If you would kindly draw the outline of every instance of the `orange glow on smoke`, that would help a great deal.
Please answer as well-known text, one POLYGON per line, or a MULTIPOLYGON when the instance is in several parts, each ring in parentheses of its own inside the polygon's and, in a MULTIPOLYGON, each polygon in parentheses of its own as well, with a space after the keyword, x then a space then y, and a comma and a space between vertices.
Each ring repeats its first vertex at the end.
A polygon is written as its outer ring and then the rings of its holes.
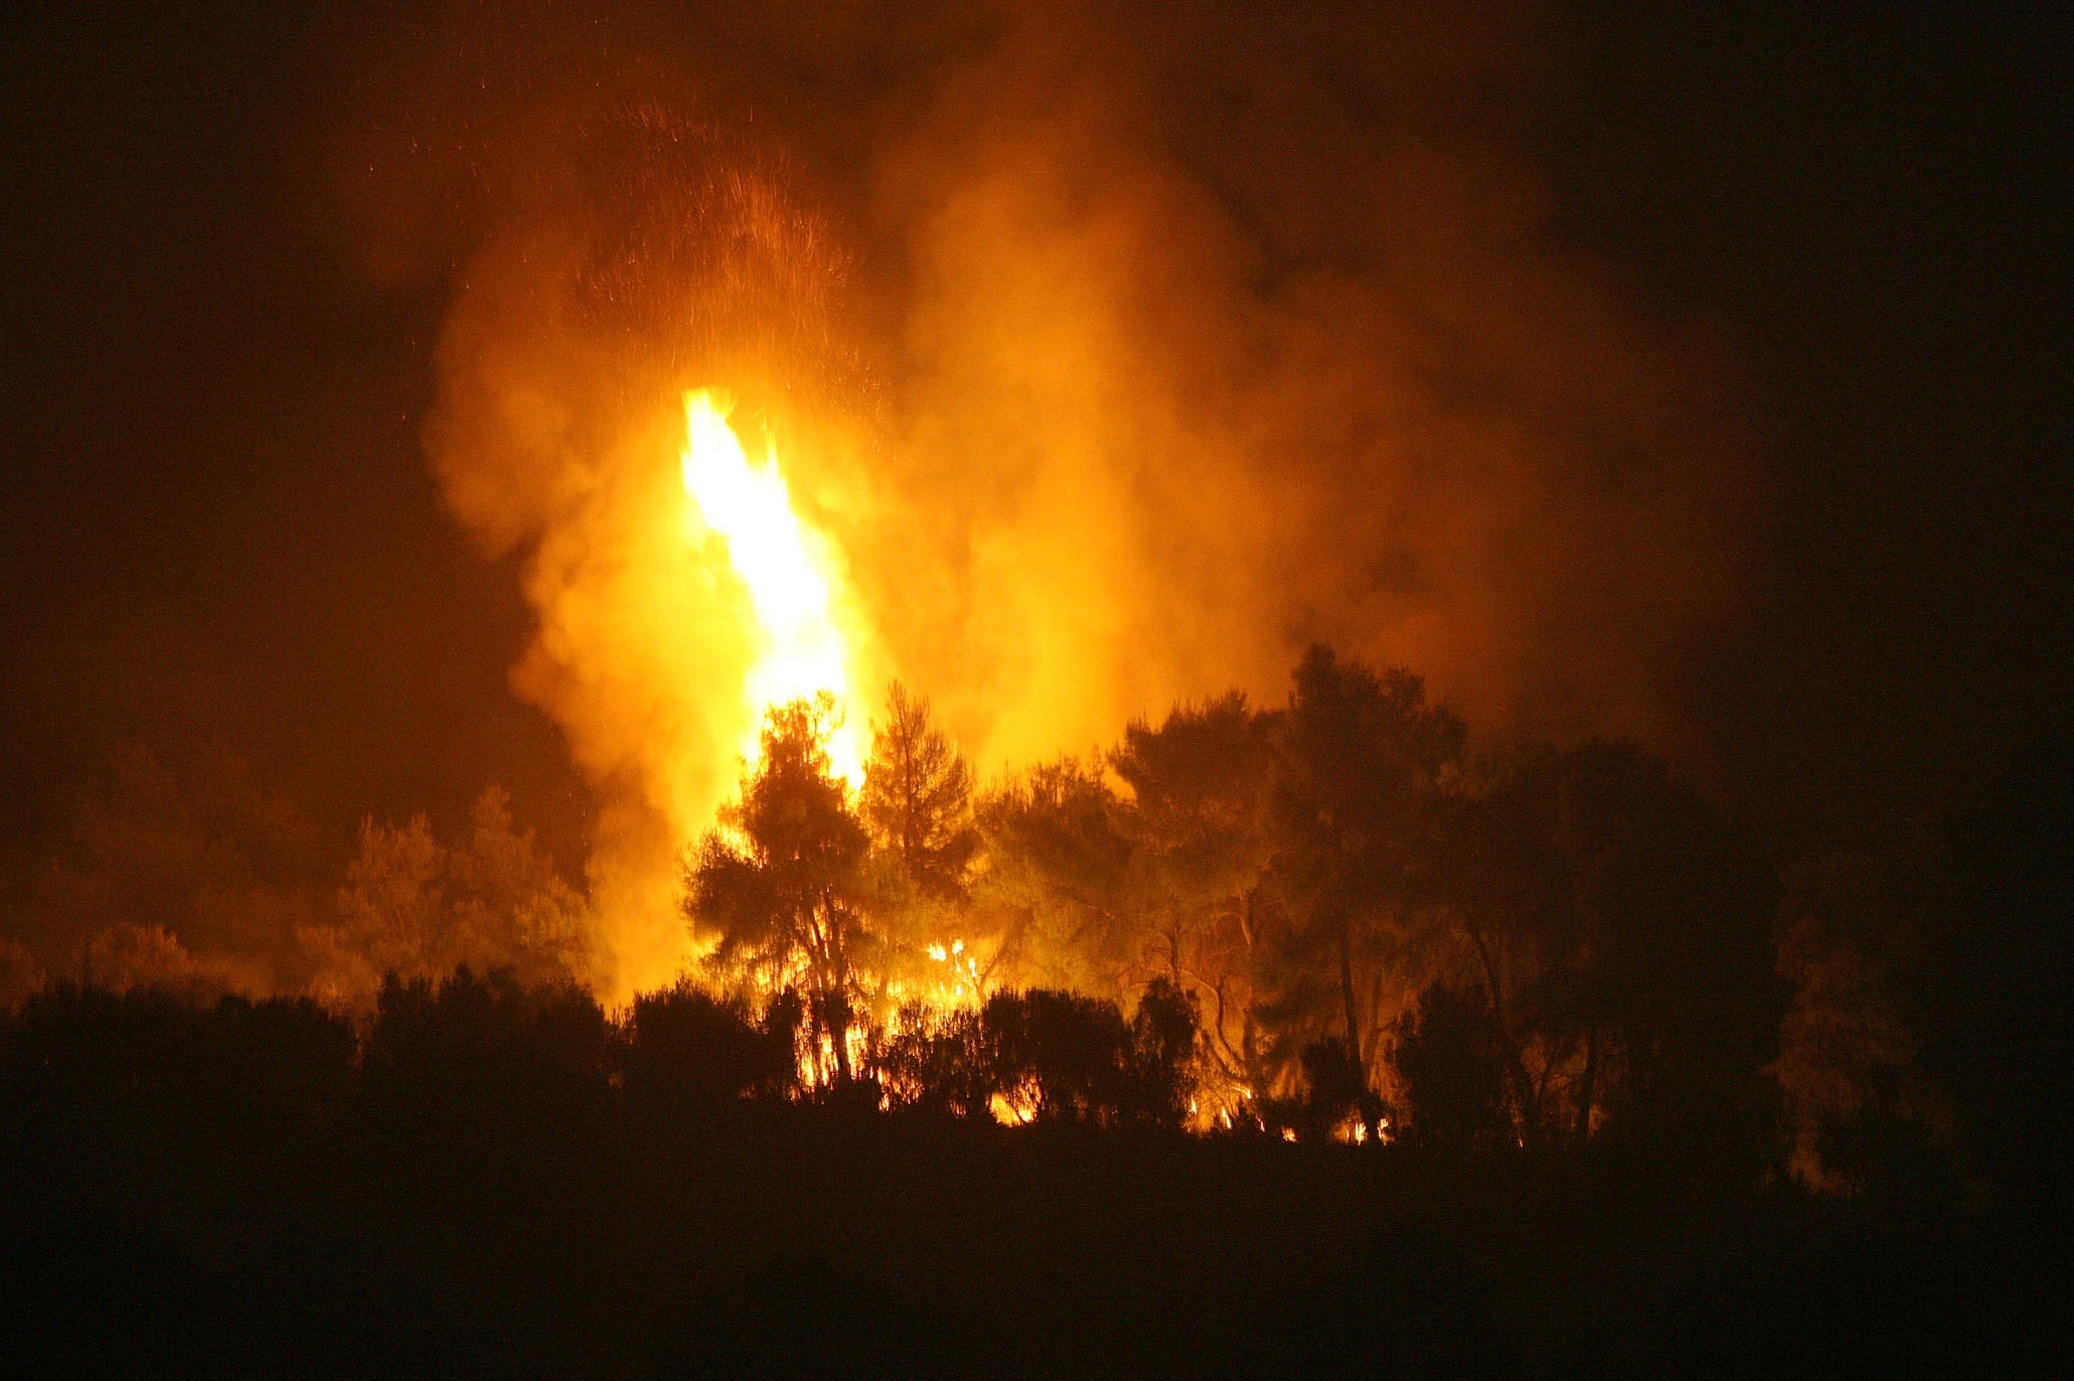
MULTIPOLYGON (((753 619, 754 660, 743 681, 750 726, 740 745, 744 757, 753 762, 758 756, 764 714, 774 706, 828 692, 841 707, 852 701, 851 649, 837 618, 843 581, 841 558, 827 538, 798 518, 773 444, 761 465, 751 462, 722 405, 708 389, 686 392, 687 438, 681 465, 685 490, 692 500, 690 527, 717 535, 746 594, 753 619)), ((862 784, 864 753, 857 727, 846 717, 833 731, 828 747, 833 768, 855 788, 862 784)))

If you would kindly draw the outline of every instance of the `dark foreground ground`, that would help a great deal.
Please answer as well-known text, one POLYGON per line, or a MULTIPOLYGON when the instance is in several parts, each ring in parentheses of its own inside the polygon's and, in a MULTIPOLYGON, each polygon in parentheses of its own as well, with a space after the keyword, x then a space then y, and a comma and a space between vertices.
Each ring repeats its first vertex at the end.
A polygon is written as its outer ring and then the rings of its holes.
POLYGON ((1841 1376, 2066 1374, 2069 1309, 2058 1242, 1974 1217, 1913 1214, 1651 1183, 1616 1165, 1441 1164, 1392 1150, 988 1127, 761 1103, 675 1111, 609 1097, 574 1106, 363 1105, 333 1114, 13 1105, 2 1143, 4 1366, 21 1374, 543 1376, 1841 1376))

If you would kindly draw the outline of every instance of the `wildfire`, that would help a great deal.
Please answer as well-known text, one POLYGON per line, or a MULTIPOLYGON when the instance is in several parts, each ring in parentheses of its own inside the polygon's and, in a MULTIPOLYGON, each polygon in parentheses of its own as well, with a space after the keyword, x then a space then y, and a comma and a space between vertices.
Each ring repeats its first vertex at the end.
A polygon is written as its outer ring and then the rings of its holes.
POLYGON ((947 946, 941 943, 929 943, 924 950, 933 964, 943 966, 935 972, 935 980, 928 985, 927 995, 932 1004, 944 1009, 976 1007, 983 997, 984 979, 976 956, 968 952, 964 940, 956 939, 947 946))
POLYGON ((1037 1112, 1037 1101, 1032 1091, 1021 1087, 1006 1094, 997 1092, 991 1095, 989 1101, 989 1112, 1003 1126, 1027 1126, 1035 1119, 1037 1112))
MULTIPOLYGON (((772 443, 762 464, 753 464, 727 418, 727 409, 708 389, 686 392, 687 443, 682 455, 683 482, 698 521, 722 540, 731 566, 747 592, 761 653, 746 674, 743 687, 748 717, 741 750, 751 762, 758 756, 760 728, 768 708, 822 692, 830 693, 840 705, 850 703, 850 648, 836 617, 842 562, 826 538, 798 518, 772 443)), ((846 718, 831 734, 828 748, 833 768, 855 788, 862 783, 864 754, 859 732, 846 718)))

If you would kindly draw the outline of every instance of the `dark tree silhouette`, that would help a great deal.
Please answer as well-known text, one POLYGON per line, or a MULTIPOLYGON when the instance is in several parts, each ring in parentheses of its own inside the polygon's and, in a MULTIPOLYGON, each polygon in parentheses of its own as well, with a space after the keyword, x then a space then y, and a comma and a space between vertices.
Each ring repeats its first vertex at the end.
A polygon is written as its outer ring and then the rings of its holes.
POLYGON ((1288 1110, 1301 1125, 1305 1138, 1318 1141, 1328 1140, 1343 1130, 1350 1119, 1356 1119, 1365 1129, 1380 1126, 1380 1101, 1368 1086, 1366 1073, 1342 1037, 1334 1036, 1310 1043, 1301 1051, 1300 1062, 1306 1088, 1300 1107, 1288 1110))
POLYGON ((1153 980, 1142 995, 1131 1023, 1124 1100, 1121 1112, 1125 1121, 1147 1125, 1179 1127, 1191 1111, 1196 1083, 1195 1069, 1200 1020, 1195 994, 1164 978, 1153 980))
POLYGON ((709 962, 723 972, 751 975, 765 991, 797 983, 805 993, 811 1032, 817 1046, 827 1043, 837 1082, 848 1083, 853 1075, 848 1036, 860 990, 857 965, 874 940, 865 925, 860 874, 869 839, 851 804, 847 785, 830 767, 826 743, 836 709, 825 693, 815 701, 798 701, 770 710, 762 735, 761 757, 744 778, 739 798, 721 811, 722 827, 708 833, 687 866, 686 915, 692 925, 718 935, 709 962))
POLYGON ((1123 742, 1109 754, 1112 767, 1131 789, 1132 801, 1122 817, 1147 887, 1145 963, 1172 983, 1196 995, 1206 1015, 1206 1053, 1229 1087, 1258 1090, 1268 1084, 1257 1019, 1258 961, 1266 910, 1261 885, 1269 854, 1266 808, 1274 717, 1253 711, 1237 691, 1198 706, 1178 705, 1157 728, 1142 719, 1127 726, 1123 742))
POLYGON ((1917 1035, 1923 1071, 1947 1090, 1958 1109, 1970 1175, 1993 1195, 2062 1230, 2074 1213, 2074 1179, 2066 1165, 2074 1149, 2074 744, 2058 738, 2038 744, 1967 804, 1938 823, 1915 865, 1922 946, 1921 961, 1899 976, 1897 999, 1910 1029, 1917 1035))
POLYGON ((133 1137, 148 1141, 174 1127, 269 1136, 322 1124, 339 1105, 351 1081, 356 1050, 352 1025, 308 1000, 252 1000, 236 995, 201 1004, 173 991, 140 986, 123 993, 62 983, 30 997, 0 1038, 0 1095, 13 1103, 23 1129, 62 1130, 82 1119, 99 1124, 107 1141, 98 1149, 119 1154, 133 1137))
POLYGON ((1448 825, 1441 851, 1446 907, 1459 943, 1459 962, 1449 966, 1458 998, 1477 988, 1505 1075, 1506 1093, 1516 1133, 1531 1148, 1549 1138, 1585 1140, 1589 1135, 1604 1050, 1599 1021, 1586 998, 1591 952, 1564 839, 1563 785, 1568 768, 1565 756, 1545 744, 1516 744, 1474 763, 1451 797, 1448 825))
POLYGON ((1441 1149, 1488 1151, 1509 1145, 1514 1131, 1508 1105, 1505 1059, 1495 1024, 1487 1008, 1438 982, 1423 989, 1416 1007, 1398 1019, 1391 1061, 1398 1078, 1404 1122, 1399 1134, 1410 1143, 1441 1149))
POLYGON ((407 1122, 519 1128, 532 1134, 574 1132, 576 1115, 602 1095, 610 1075, 611 1036, 605 1015, 589 992, 569 986, 524 986, 508 970, 477 977, 464 966, 440 982, 386 980, 363 1052, 363 1084, 378 1105, 389 1107, 407 1122))
POLYGON ((901 1009, 897 1030, 882 1046, 875 1068, 893 1106, 977 1119, 989 1116, 991 1097, 1000 1090, 994 1064, 988 1054, 979 1012, 965 1008, 936 1012, 916 1002, 901 1009))
POLYGON ((1360 990, 1376 956, 1407 948, 1437 896, 1442 784, 1461 761, 1466 728, 1447 708, 1427 703, 1421 678, 1397 667, 1378 674, 1314 645, 1297 668, 1289 708, 1280 723, 1272 811, 1275 846, 1272 876, 1294 922, 1286 937, 1293 974, 1272 1007, 1285 1021, 1332 1004, 1351 1053, 1370 1081, 1384 1020, 1372 1000, 1364 1013, 1360 990), (1321 983, 1321 966, 1329 966, 1333 978, 1321 983))
POLYGON ((1602 1098, 1624 1136, 1669 1157, 1740 1173, 1763 1161, 1774 1144, 1776 1092, 1760 1072, 1775 1050, 1785 992, 1774 972, 1770 933, 1775 887, 1763 860, 1659 762, 1629 744, 1589 744, 1566 758, 1561 790, 1561 842, 1578 912, 1580 964, 1574 1008, 1588 1030, 1587 1064, 1578 1096, 1580 1124, 1602 1098))
POLYGON ((683 978, 670 987, 636 996, 627 1017, 626 1082, 631 1093, 666 1103, 709 1105, 748 1095, 783 1096, 796 1085, 798 1069, 794 1046, 797 1004, 772 1001, 761 1022, 752 1021, 745 1002, 718 999, 683 978))
POLYGON ((1794 989, 1781 1026, 1779 1055, 1765 1070, 1781 1086, 1790 1137, 1788 1171, 1803 1184, 1822 1192, 1889 1192, 1907 1182, 1914 1191, 1928 1188, 1950 1130, 1947 1100, 1916 1069, 1915 1040, 1895 1007, 1893 979, 1915 960, 1920 938, 1898 899, 1892 867, 1873 855, 1840 853, 1790 867, 1780 910, 1777 971, 1794 989))
POLYGON ((1036 1122, 1099 1123, 1111 1120, 1124 1101, 1130 1043, 1129 1029, 1115 1004, 1058 990, 1034 989, 1024 994, 996 993, 981 1011, 981 1025, 997 1088, 1016 1106, 1027 1106, 1036 1122))
POLYGON ((994 992, 980 1010, 931 1013, 915 1006, 902 1013, 901 1030, 883 1045, 876 1069, 896 1106, 977 1118, 996 1113, 1040 1123, 1179 1128, 1191 1109, 1198 1024, 1193 997, 1163 979, 1149 984, 1129 1022, 1114 1003, 1056 990, 994 992))
POLYGON ((1114 998, 1126 993, 1138 956, 1135 944, 1142 883, 1121 817, 1123 806, 1102 776, 1099 764, 1065 757, 1018 774, 981 799, 976 811, 985 851, 975 886, 974 918, 988 934, 996 971, 1011 984, 1076 988, 1114 998))

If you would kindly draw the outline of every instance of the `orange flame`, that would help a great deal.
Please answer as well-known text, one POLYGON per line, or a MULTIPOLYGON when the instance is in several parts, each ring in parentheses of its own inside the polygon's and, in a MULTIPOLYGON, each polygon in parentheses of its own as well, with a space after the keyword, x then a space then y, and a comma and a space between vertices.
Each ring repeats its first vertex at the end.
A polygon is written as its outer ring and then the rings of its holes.
MULTIPOLYGON (((753 763, 760 752, 760 729, 769 708, 826 691, 842 706, 852 698, 851 649, 838 618, 844 584, 841 558, 827 538, 797 517, 773 443, 761 465, 753 464, 728 420, 726 407, 708 389, 686 392, 687 443, 682 455, 683 485, 693 504, 689 519, 695 533, 700 525, 721 539, 733 570, 746 591, 759 651, 743 682, 748 725, 742 740, 743 755, 753 763)), ((832 767, 855 788, 862 783, 864 754, 858 729, 845 718, 835 729, 828 745, 832 767)))

